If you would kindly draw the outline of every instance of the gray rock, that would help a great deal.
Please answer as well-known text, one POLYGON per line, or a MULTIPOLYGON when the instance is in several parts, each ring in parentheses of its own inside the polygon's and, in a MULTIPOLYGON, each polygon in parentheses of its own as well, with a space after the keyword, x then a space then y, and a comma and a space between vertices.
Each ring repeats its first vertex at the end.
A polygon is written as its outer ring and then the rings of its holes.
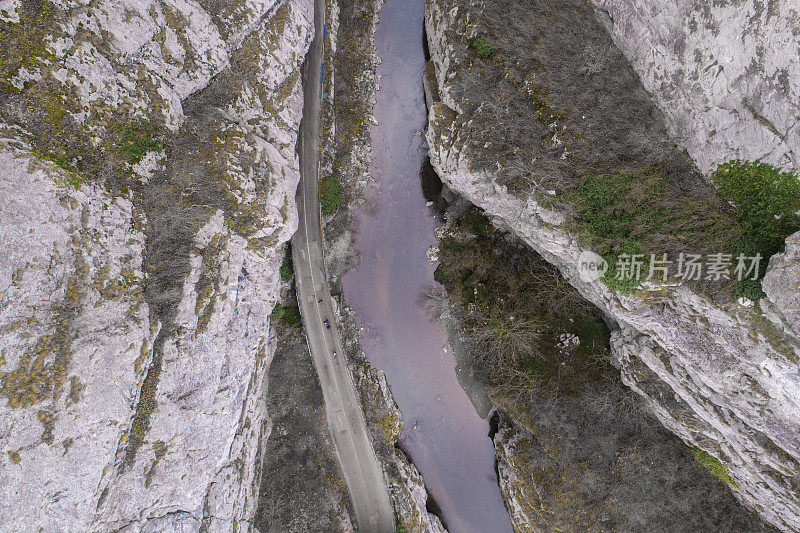
POLYGON ((613 38, 626 55, 658 106, 666 114, 671 131, 688 151, 703 172, 710 172, 718 164, 731 159, 753 160, 758 158, 788 169, 800 170, 800 63, 798 59, 800 28, 796 1, 780 0, 765 3, 757 0, 709 2, 698 0, 665 1, 661 0, 592 0, 593 4, 607 13, 606 21, 613 38))
MULTIPOLYGON (((283 246, 297 227, 294 195, 299 176, 294 148, 303 104, 299 71, 313 31, 311 0, 215 3, 179 2, 56 2, 40 58, 15 71, 8 82, 51 114, 50 120, 70 121, 90 152, 66 162, 30 147, 42 142, 38 119, 9 98, 0 107, 7 124, 0 126, 0 187, 5 195, 0 210, 0 454, 0 531, 110 531, 229 531, 250 526, 258 494, 257 456, 264 417, 263 378, 272 357, 269 315, 279 293, 283 246), (190 206, 184 221, 172 212, 151 219, 139 196, 82 171, 87 161, 108 149, 117 165, 104 169, 109 182, 123 174, 146 190, 154 180, 178 188, 201 173, 216 202, 190 206), (165 143, 184 138, 183 150, 151 151, 137 162, 121 160, 110 146, 118 116, 146 118, 164 126, 165 143), (187 258, 172 274, 174 294, 154 294, 145 288, 156 276, 152 253, 163 253, 150 240, 155 232, 190 227, 192 233, 183 244, 187 258), (67 100, 62 109, 34 91, 40 83, 67 100), (174 302, 168 314, 154 309, 149 301, 174 302), (212 143, 214 150, 199 157, 181 157, 212 143), (199 164, 214 165, 210 173, 199 164)), ((28 22, 19 1, 5 5, 3 17, 28 22)))
MULTIPOLYGON (((785 320, 789 332, 793 332, 797 336, 800 332, 800 231, 789 237, 786 241, 785 253, 775 254, 770 260, 767 272, 762 282, 762 287, 774 310, 778 311, 781 316, 782 320, 777 320, 780 328, 785 320)), ((765 303, 762 299, 762 307, 765 307, 765 303)))
POLYGON ((127 431, 140 381, 149 362, 155 332, 151 327, 142 288, 144 277, 141 268, 144 239, 133 214, 129 199, 110 197, 94 186, 71 186, 69 173, 35 157, 25 146, 3 139, 0 156, 2 202, 0 213, 0 378, 3 387, 0 396, 0 531, 42 528, 46 530, 87 530, 99 499, 98 487, 105 468, 114 461, 118 442, 127 431))

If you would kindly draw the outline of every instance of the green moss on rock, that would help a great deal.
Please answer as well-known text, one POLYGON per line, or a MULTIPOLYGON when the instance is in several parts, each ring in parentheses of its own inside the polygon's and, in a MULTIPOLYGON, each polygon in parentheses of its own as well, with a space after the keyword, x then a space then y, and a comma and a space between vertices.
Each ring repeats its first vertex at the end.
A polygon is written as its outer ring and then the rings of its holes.
POLYGON ((692 448, 692 453, 697 463, 708 471, 721 482, 736 489, 740 486, 731 475, 729 471, 721 461, 704 450, 694 447, 696 448, 692 448))

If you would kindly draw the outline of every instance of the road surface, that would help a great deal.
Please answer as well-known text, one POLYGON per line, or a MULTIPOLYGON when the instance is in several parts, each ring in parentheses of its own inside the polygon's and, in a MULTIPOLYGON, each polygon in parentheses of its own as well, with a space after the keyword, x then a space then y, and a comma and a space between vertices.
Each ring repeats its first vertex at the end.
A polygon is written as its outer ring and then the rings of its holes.
POLYGON ((329 427, 355 510, 359 531, 365 532, 390 533, 395 531, 394 517, 383 475, 370 441, 363 415, 344 356, 331 304, 331 298, 324 268, 319 201, 319 134, 325 7, 325 0, 315 0, 315 37, 304 66, 304 109, 300 135, 300 153, 301 179, 297 194, 299 227, 292 240, 293 258, 298 299, 309 346, 323 392, 329 427), (323 325, 324 320, 330 321, 330 330, 323 325))

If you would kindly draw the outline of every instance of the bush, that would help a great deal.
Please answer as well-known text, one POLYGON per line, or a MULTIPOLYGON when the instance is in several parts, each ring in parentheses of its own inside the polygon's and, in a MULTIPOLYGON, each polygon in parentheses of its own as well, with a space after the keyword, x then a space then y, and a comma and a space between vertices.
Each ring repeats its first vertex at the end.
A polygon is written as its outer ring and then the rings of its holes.
POLYGON ((470 41, 470 45, 476 52, 479 57, 484 58, 488 58, 492 53, 492 49, 486 37, 476 37, 470 41))
MULTIPOLYGON (((732 214, 718 199, 674 192, 669 186, 666 174, 657 168, 645 168, 634 174, 586 174, 578 186, 566 192, 565 199, 575 207, 575 227, 583 241, 609 262, 609 269, 602 279, 609 287, 622 293, 630 293, 638 287, 640 280, 617 280, 616 262, 620 254, 643 254, 642 279, 647 276, 649 255, 667 253, 673 257, 676 252, 744 254, 749 257, 760 253, 762 257, 758 279, 763 277, 769 257, 781 250, 787 237, 800 229, 800 183, 795 175, 758 161, 750 162, 731 161, 718 167, 713 178, 721 197, 734 206, 732 214)), ((731 294, 735 298, 743 296, 755 301, 763 296, 759 280, 748 279, 736 283, 731 294)))
POLYGON ((475 235, 483 235, 490 231, 490 221, 483 213, 476 208, 472 208, 463 215, 461 222, 461 227, 466 230, 475 235))
POLYGON ((283 323, 289 326, 295 326, 300 325, 302 321, 299 308, 294 306, 287 307, 277 302, 270 315, 271 319, 279 320, 283 323))
POLYGON ((771 165, 757 160, 753 162, 744 162, 736 160, 720 165, 713 175, 713 179, 722 197, 734 206, 734 215, 742 226, 743 236, 735 246, 735 252, 750 255, 761 254, 765 260, 762 265, 762 275, 769 257, 782 250, 787 237, 800 229, 800 182, 796 174, 783 171, 771 165))
POLYGON ((283 262, 280 268, 280 275, 281 281, 286 282, 290 281, 294 275, 292 259, 292 253, 291 244, 288 244, 286 250, 283 262))
POLYGON ((738 483, 734 480, 729 471, 718 459, 701 449, 695 447, 691 450, 697 463, 706 469, 721 482, 735 488, 738 488, 738 483))
POLYGON ((133 162, 137 162, 141 160, 147 152, 161 150, 163 146, 161 139, 156 136, 156 127, 150 122, 140 118, 137 122, 131 123, 122 127, 120 139, 118 143, 118 149, 128 157, 133 162))
POLYGON ((636 290, 647 277, 649 269, 649 256, 646 257, 638 242, 633 239, 627 239, 622 242, 618 252, 607 258, 608 264, 608 269, 601 280, 610 288, 624 294, 629 294, 636 290), (617 260, 623 254, 630 257, 637 256, 642 256, 640 261, 641 265, 638 276, 629 276, 631 268, 629 268, 629 272, 620 272, 620 266, 617 260))
POLYGON ((328 216, 334 213, 340 206, 342 202, 342 195, 343 189, 339 180, 334 176, 327 176, 320 182, 320 199, 322 212, 324 216, 328 216))

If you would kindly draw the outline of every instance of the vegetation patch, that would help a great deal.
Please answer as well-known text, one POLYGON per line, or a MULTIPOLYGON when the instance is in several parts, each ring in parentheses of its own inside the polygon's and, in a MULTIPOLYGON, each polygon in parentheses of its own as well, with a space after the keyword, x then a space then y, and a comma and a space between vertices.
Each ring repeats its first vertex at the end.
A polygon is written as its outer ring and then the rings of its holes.
POLYGON ((21 2, 16 10, 19 17, 19 23, 0 22, 0 83, 6 92, 14 93, 19 92, 18 88, 11 84, 10 80, 16 76, 21 68, 35 69, 38 65, 53 58, 53 54, 46 48, 45 41, 52 31, 54 12, 54 6, 49 2, 43 2, 38 6, 31 2, 21 2))
POLYGON ((760 161, 746 162, 736 160, 721 164, 712 176, 721 196, 734 206, 734 215, 742 228, 742 234, 739 240, 734 243, 733 250, 736 254, 742 253, 748 256, 761 255, 763 259, 760 265, 758 280, 745 280, 737 285, 735 296, 744 296, 756 301, 763 296, 760 285, 760 280, 765 273, 767 264, 770 257, 784 248, 786 238, 800 229, 800 182, 797 175, 760 161))
POLYGON ((280 268, 280 279, 284 282, 288 282, 292 279, 294 275, 292 259, 292 251, 291 244, 287 244, 286 251, 283 262, 280 268))
POLYGON ((259 491, 258 503, 252 524, 262 531, 339 531, 344 515, 354 516, 348 492, 326 424, 323 395, 305 339, 295 330, 278 325, 275 331, 277 341, 274 354, 266 372, 269 385, 263 396, 269 412, 269 427, 252 429, 260 435, 263 452, 258 464, 261 474, 255 488, 259 491), (292 490, 286 490, 287 480, 292 480, 292 490))
POLYGON ((10 408, 26 408, 49 400, 54 404, 60 398, 72 358, 72 325, 79 312, 84 300, 85 275, 89 268, 82 254, 78 254, 75 263, 75 272, 68 279, 63 301, 56 305, 54 310, 56 317, 55 324, 51 332, 38 338, 35 344, 27 348, 20 357, 17 367, 12 371, 7 373, 0 371, 0 396, 7 397, 10 408))
POLYGON ((64 155, 51 152, 42 152, 37 150, 33 150, 34 155, 42 159, 50 161, 67 173, 64 177, 64 184, 77 189, 84 183, 83 178, 78 174, 78 170, 64 155))
POLYGON ((301 315, 298 307, 294 306, 284 306, 277 302, 270 315, 271 319, 279 320, 284 324, 288 326, 299 326, 302 322, 301 315))
POLYGON ((701 449, 696 447, 691 450, 696 462, 707 470, 721 482, 737 489, 739 486, 735 479, 731 476, 729 471, 720 460, 701 449))
MULTIPOLYGON (((370 118, 372 110, 371 95, 374 90, 373 84, 368 81, 375 72, 374 55, 374 29, 378 19, 379 2, 358 0, 353 2, 340 2, 337 11, 339 25, 335 43, 332 39, 326 39, 326 64, 323 82, 327 107, 336 113, 325 113, 321 123, 322 155, 321 168, 342 180, 349 194, 358 194, 361 179, 369 163, 363 148, 369 143, 370 129, 370 118)), ((330 178, 330 184, 337 188, 336 178, 330 178)), ((328 212, 336 211, 332 205, 328 212)))
POLYGON ((574 207, 575 219, 571 229, 577 232, 583 243, 605 258, 610 266, 602 280, 610 287, 623 293, 631 293, 648 276, 650 255, 654 254, 660 258, 665 252, 671 261, 677 261, 678 253, 719 253, 728 251, 731 243, 741 239, 743 231, 725 207, 717 198, 675 193, 669 185, 666 171, 657 167, 649 167, 633 173, 587 174, 577 186, 565 193, 565 199, 574 207), (634 271, 630 277, 623 276, 617 261, 623 255, 642 254, 642 264, 638 272, 634 271))
POLYGON ((465 230, 475 235, 485 235, 492 229, 489 219, 478 209, 473 207, 464 214, 460 221, 460 227, 465 230))
POLYGON ((64 179, 67 185, 78 187, 87 179, 108 178, 118 171, 116 162, 109 160, 102 147, 95 147, 86 131, 86 126, 77 122, 73 115, 80 106, 75 89, 60 83, 51 76, 27 85, 22 92, 9 98, 16 102, 16 106, 7 106, 2 110, 4 122, 19 124, 31 132, 30 141, 34 154, 41 158, 52 162, 67 173, 64 179))
POLYGON ((797 176, 765 163, 732 161, 719 166, 713 177, 721 197, 732 205, 728 207, 715 196, 699 196, 675 191, 669 185, 667 173, 657 166, 645 167, 634 173, 586 174, 578 185, 565 193, 564 198, 574 207, 575 218, 570 229, 577 232, 583 243, 608 260, 609 268, 602 280, 611 288, 625 294, 633 292, 648 275, 651 253, 660 259, 665 252, 670 263, 676 265, 680 253, 705 255, 720 253, 729 254, 735 260, 741 253, 746 257, 762 256, 755 279, 733 280, 712 287, 709 283, 701 286, 713 293, 723 292, 734 297, 745 296, 756 301, 763 296, 760 285, 770 256, 781 251, 788 236, 800 229, 800 183, 797 176), (629 268, 618 261, 621 255, 641 254, 641 264, 638 269, 627 269, 632 276, 624 276, 619 268, 629 268))
POLYGON ((148 120, 140 119, 137 121, 123 126, 120 130, 120 138, 117 144, 117 148, 133 162, 137 162, 141 160, 148 151, 160 151, 163 146, 163 141, 157 134, 156 127, 148 120))
POLYGON ((493 50, 486 37, 475 37, 470 42, 470 47, 476 52, 479 57, 486 58, 490 57, 493 51, 493 50))
POLYGON ((598 309, 582 298, 551 265, 528 250, 509 246, 502 237, 486 232, 489 228, 483 223, 477 224, 479 213, 473 213, 460 221, 460 227, 485 229, 483 234, 460 232, 442 239, 439 245, 441 262, 435 273, 436 280, 445 286, 461 313, 468 336, 472 342, 479 369, 484 373, 488 384, 506 397, 522 394, 559 392, 566 393, 580 391, 586 382, 602 375, 606 367, 596 363, 608 360, 609 332, 598 309))
POLYGON ((150 416, 157 406, 156 395, 163 363, 162 350, 165 335, 160 334, 155 343, 153 360, 141 387, 139 401, 136 408, 129 436, 127 440, 128 444, 126 448, 122 470, 133 465, 138 450, 144 442, 144 438, 149 427, 150 416))
POLYGON ((343 188, 341 183, 335 176, 331 175, 322 179, 320 183, 320 199, 323 216, 328 216, 336 212, 342 203, 343 188))

